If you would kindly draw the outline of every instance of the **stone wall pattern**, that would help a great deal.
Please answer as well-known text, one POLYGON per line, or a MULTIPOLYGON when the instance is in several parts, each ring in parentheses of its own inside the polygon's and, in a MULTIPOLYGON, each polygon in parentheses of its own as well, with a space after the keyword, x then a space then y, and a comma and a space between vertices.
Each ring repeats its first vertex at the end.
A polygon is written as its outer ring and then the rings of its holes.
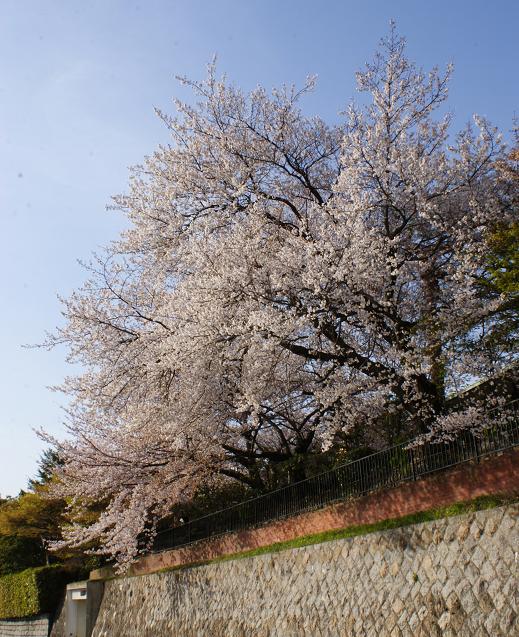
POLYGON ((519 504, 492 509, 387 531, 249 558, 148 575, 106 581, 104 597, 93 633, 94 637, 307 637, 373 636, 380 637, 519 637, 519 504))
POLYGON ((48 637, 49 631, 49 615, 42 615, 31 618, 7 620, 0 620, 0 637, 48 637))

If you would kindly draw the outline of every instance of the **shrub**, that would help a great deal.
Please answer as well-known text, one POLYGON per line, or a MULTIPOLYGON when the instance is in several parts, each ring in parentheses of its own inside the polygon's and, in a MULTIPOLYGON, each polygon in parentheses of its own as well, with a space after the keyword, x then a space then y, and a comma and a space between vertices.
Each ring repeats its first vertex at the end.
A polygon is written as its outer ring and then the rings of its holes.
POLYGON ((46 567, 30 568, 20 572, 0 577, 0 619, 20 618, 43 613, 53 613, 59 602, 65 585, 74 579, 75 573, 68 571, 57 565, 46 567))
POLYGON ((40 541, 35 538, 9 535, 4 536, 0 535, 0 576, 21 571, 30 567, 41 566, 45 564, 45 553, 40 541))

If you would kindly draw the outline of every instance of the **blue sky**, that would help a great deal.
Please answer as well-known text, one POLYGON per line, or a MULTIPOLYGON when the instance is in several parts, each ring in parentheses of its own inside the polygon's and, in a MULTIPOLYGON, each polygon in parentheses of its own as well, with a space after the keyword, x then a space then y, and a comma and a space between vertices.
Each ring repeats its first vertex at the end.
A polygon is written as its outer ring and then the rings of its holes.
POLYGON ((217 54, 219 68, 244 89, 303 81, 307 74, 319 74, 318 88, 305 108, 333 120, 355 94, 354 73, 370 58, 392 17, 408 40, 410 56, 425 67, 455 62, 450 104, 459 127, 475 112, 487 116, 506 133, 518 108, 519 85, 516 42, 519 24, 519 4, 514 0, 386 1, 233 0, 105 1, 0 0, 0 260, 0 406, 0 495, 15 495, 36 469, 36 461, 43 447, 31 428, 43 426, 54 434, 63 435, 63 397, 46 389, 71 372, 63 350, 22 349, 21 344, 42 342, 45 333, 61 322, 58 293, 66 296, 85 279, 76 259, 88 259, 90 253, 117 236, 124 223, 117 213, 105 211, 111 195, 125 191, 127 169, 168 139, 165 129, 154 114, 153 106, 171 110, 171 96, 190 97, 173 79, 177 74, 200 78, 213 54, 217 54))

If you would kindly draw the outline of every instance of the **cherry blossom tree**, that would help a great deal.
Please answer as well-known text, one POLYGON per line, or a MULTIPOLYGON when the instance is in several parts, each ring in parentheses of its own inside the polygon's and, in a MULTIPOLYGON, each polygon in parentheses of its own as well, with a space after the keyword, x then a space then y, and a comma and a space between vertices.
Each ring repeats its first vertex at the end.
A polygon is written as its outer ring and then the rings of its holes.
POLYGON ((132 170, 128 193, 114 199, 129 221, 129 229, 90 264, 87 284, 63 302, 66 324, 48 342, 68 344, 71 361, 82 363, 85 372, 67 380, 62 388, 71 398, 67 440, 53 442, 64 461, 55 491, 80 503, 101 499, 110 503, 95 525, 65 529, 66 542, 78 545, 95 537, 124 565, 151 542, 157 523, 178 502, 190 498, 201 485, 218 487, 222 480, 237 479, 253 487, 266 487, 269 466, 337 445, 356 432, 374 448, 387 443, 388 423, 404 423, 406 433, 438 436, 471 423, 475 409, 447 414, 446 395, 474 380, 494 374, 514 359, 502 338, 490 345, 510 295, 495 289, 481 294, 481 281, 488 269, 488 238, 497 225, 513 223, 518 198, 510 193, 517 184, 495 169, 507 154, 499 133, 482 117, 453 137, 448 116, 434 117, 446 100, 451 68, 423 73, 405 57, 405 41, 392 29, 372 62, 357 77, 359 89, 370 96, 368 107, 350 105, 343 125, 330 126, 317 117, 305 117, 298 104, 315 83, 311 78, 300 91, 288 86, 269 94, 259 87, 247 95, 217 76, 212 64, 205 82, 183 80, 197 97, 193 105, 177 102, 177 117, 159 112, 173 140, 132 170))

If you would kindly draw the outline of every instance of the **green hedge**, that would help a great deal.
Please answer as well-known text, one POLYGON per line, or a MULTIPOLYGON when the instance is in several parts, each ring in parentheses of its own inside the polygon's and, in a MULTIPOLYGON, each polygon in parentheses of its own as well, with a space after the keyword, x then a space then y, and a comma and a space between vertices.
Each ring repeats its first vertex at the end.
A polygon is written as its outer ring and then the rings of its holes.
POLYGON ((65 585, 73 579, 73 574, 57 565, 46 567, 30 568, 18 573, 6 575, 0 578, 0 619, 20 618, 43 613, 53 613, 61 598, 65 585))
POLYGON ((21 571, 28 568, 45 565, 45 554, 41 542, 33 538, 21 536, 6 536, 0 535, 0 576, 21 571))

